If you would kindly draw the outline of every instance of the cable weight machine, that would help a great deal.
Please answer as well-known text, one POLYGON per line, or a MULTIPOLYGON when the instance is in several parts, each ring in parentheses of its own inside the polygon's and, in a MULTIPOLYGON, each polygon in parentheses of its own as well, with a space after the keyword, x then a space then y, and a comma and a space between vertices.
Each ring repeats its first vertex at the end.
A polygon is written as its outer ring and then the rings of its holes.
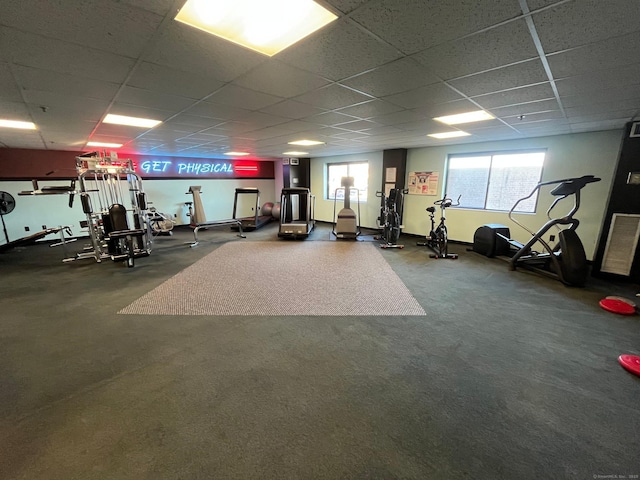
POLYGON ((119 159, 115 156, 101 156, 94 152, 76 157, 76 169, 78 177, 78 189, 71 193, 70 206, 75 193, 79 195, 86 218, 80 225, 88 229, 91 244, 83 252, 64 260, 69 261, 94 257, 98 263, 107 258, 115 261, 124 261, 128 267, 133 267, 135 258, 150 255, 153 236, 148 216, 146 195, 142 187, 142 178, 135 172, 131 159, 119 159))

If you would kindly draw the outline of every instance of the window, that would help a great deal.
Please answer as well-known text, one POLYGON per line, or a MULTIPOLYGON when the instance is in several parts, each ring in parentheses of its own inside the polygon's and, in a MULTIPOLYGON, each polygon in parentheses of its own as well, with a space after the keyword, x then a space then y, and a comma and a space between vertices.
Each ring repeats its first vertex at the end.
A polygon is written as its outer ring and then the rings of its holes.
MULTIPOLYGON (((354 177, 354 187, 359 190, 359 202, 366 202, 367 198, 368 182, 368 162, 361 162, 359 163, 331 163, 327 164, 327 187, 326 198, 333 201, 335 198, 336 189, 342 187, 341 181, 342 177, 354 177)), ((344 197, 344 190, 339 190, 337 199, 341 201, 344 197)), ((352 191, 350 199, 355 200, 355 192, 352 191)))
MULTIPOLYGON (((536 185, 540 182, 545 155, 545 151, 530 151, 519 153, 497 153, 462 155, 451 155, 448 160, 446 192, 449 197, 456 198, 461 194, 460 207, 479 209, 503 211, 509 211, 518 200, 529 195, 536 185)), ((515 211, 534 213, 536 208, 537 194, 520 203, 515 211)))

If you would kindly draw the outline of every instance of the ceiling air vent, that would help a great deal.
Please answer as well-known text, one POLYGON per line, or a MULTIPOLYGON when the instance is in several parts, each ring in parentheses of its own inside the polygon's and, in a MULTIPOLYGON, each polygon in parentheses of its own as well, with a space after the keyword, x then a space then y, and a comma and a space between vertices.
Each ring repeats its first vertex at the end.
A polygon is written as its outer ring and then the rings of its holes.
POLYGON ((640 235, 640 215, 630 214, 621 214, 617 213, 613 214, 612 221, 605 249, 601 270, 603 272, 616 274, 625 276, 629 276, 640 235))
POLYGON ((630 137, 640 137, 640 122, 633 122, 631 126, 630 137))

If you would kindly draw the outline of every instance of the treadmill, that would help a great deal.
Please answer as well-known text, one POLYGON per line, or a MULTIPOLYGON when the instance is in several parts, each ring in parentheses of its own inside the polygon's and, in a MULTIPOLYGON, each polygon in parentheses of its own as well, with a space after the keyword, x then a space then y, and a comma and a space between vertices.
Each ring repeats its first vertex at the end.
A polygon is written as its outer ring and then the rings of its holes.
MULTIPOLYGON (((258 187, 247 187, 243 188, 236 188, 235 191, 233 211, 233 220, 241 220, 242 231, 252 231, 260 228, 273 220, 273 215, 260 215, 260 193, 258 187), (240 195, 251 195, 255 196, 255 201, 254 216, 246 217, 237 218, 238 199, 240 195)), ((240 230, 238 225, 235 225, 230 228, 236 231, 240 230)))
POLYGON ((315 196, 310 194, 309 188, 303 187, 282 188, 281 198, 280 225, 278 235, 279 238, 307 238, 315 226, 315 196))

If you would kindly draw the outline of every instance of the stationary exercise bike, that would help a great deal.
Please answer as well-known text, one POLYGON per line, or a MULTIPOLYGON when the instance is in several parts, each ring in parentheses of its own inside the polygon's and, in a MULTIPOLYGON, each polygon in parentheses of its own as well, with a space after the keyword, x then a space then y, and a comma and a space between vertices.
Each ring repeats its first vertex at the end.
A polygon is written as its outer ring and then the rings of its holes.
POLYGON ((522 267, 556 279, 567 285, 576 286, 584 286, 588 273, 588 263, 583 245, 576 232, 580 220, 573 218, 580 206, 580 191, 588 184, 602 180, 591 175, 564 179, 538 183, 529 195, 518 200, 508 213, 509 219, 532 235, 530 239, 525 245, 510 238, 509 228, 503 225, 487 224, 477 229, 474 235, 473 251, 492 257, 503 257, 508 260, 510 271, 522 267), (546 213, 549 220, 538 230, 534 231, 516 220, 512 215, 519 204, 533 196, 544 186, 556 185, 550 192, 555 198, 546 213), (566 215, 555 218, 551 218, 551 211, 563 200, 573 196, 573 205, 566 215), (543 238, 552 227, 558 228, 557 241, 553 246, 550 242, 556 241, 556 235, 551 234, 548 242, 543 238), (543 251, 532 250, 535 244, 542 246, 543 251))
POLYGON ((382 192, 376 192, 376 197, 381 198, 381 204, 380 215, 377 220, 382 230, 382 235, 376 236, 375 238, 383 241, 380 248, 404 248, 404 245, 397 244, 400 235, 403 204, 403 195, 408 193, 408 189, 390 189, 388 197, 382 192))
POLYGON ((425 246, 431 249, 434 253, 430 255, 430 258, 445 259, 445 258, 454 259, 458 259, 458 254, 448 252, 448 237, 447 228, 445 222, 446 218, 445 213, 446 208, 460 205, 461 194, 455 203, 445 193, 442 199, 435 201, 433 204, 439 206, 441 211, 439 224, 435 226, 435 214, 436 208, 432 206, 427 208, 431 224, 431 228, 425 242, 420 242, 416 244, 419 246, 425 246))

